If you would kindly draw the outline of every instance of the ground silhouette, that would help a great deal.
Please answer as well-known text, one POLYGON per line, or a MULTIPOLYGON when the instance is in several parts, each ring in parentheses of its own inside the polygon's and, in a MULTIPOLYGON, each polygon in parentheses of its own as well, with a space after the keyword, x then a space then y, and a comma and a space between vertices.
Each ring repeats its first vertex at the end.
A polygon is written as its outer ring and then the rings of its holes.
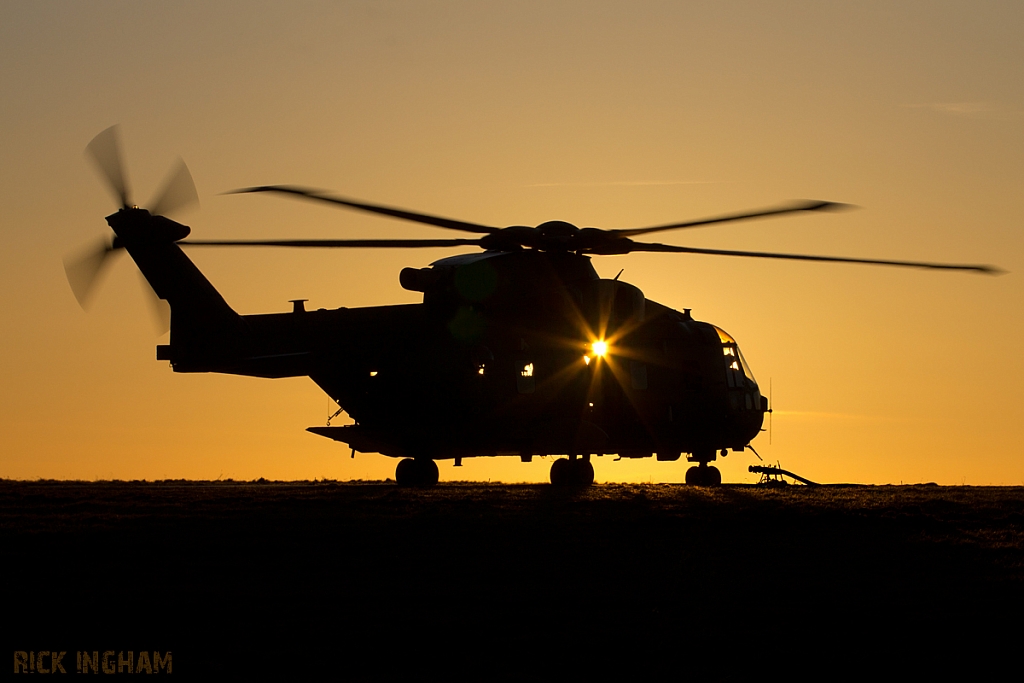
POLYGON ((1015 487, 849 486, 762 488, 754 486, 603 485, 568 492, 544 485, 444 484, 432 489, 403 489, 388 483, 288 482, 0 482, 0 522, 9 618, 4 627, 9 650, 172 650, 176 676, 199 672, 327 673, 358 679, 389 679, 420 675, 513 680, 621 673, 638 679, 699 673, 730 679, 778 661, 843 662, 841 671, 885 665, 920 673, 923 667, 978 666, 978 647, 992 663, 1019 632, 1015 623, 1024 595, 1024 489, 1015 487))

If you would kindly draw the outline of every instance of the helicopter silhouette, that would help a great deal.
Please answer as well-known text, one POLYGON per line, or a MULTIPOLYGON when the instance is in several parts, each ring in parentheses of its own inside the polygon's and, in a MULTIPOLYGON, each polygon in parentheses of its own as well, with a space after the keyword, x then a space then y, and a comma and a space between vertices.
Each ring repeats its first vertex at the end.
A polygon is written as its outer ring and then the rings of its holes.
POLYGON ((132 204, 122 161, 117 126, 101 132, 86 148, 122 207, 105 218, 115 237, 64 265, 73 291, 83 307, 110 255, 126 250, 158 297, 170 305, 170 344, 157 346, 157 359, 168 361, 175 372, 211 372, 271 378, 308 376, 355 421, 352 425, 308 427, 309 432, 347 444, 353 450, 397 457, 396 480, 399 485, 432 485, 438 482, 437 460, 514 455, 527 462, 538 456, 561 455, 550 467, 551 484, 562 486, 594 483, 593 455, 692 461, 685 482, 700 485, 721 484, 716 456, 749 448, 770 408, 734 338, 719 327, 650 300, 633 284, 597 276, 591 256, 648 252, 685 253, 999 273, 991 266, 708 249, 634 241, 636 237, 706 225, 795 213, 836 210, 846 205, 824 201, 802 201, 765 209, 636 229, 581 228, 559 220, 532 226, 495 227, 348 199, 295 186, 259 186, 233 191, 239 193, 274 193, 471 234, 473 238, 334 240, 189 240, 190 228, 164 216, 199 201, 188 169, 181 161, 147 211, 132 204), (292 312, 239 316, 187 256, 181 247, 376 248, 479 247, 483 251, 443 258, 424 268, 404 268, 399 275, 402 288, 423 294, 423 303, 307 311, 302 300, 294 300, 292 312))

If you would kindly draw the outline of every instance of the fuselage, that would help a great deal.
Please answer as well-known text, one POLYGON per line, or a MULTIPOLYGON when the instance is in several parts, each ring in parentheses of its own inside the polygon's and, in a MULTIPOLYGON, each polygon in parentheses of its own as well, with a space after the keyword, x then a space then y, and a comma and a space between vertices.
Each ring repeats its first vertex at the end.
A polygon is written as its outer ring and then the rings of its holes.
POLYGON ((733 339, 718 328, 646 299, 638 288, 624 282, 599 279, 586 256, 525 251, 468 255, 441 260, 430 268, 403 273, 403 283, 424 293, 423 304, 308 311, 298 302, 291 313, 242 316, 247 347, 233 359, 209 363, 174 357, 174 337, 165 355, 179 372, 210 371, 267 377, 310 376, 357 424, 340 427, 314 427, 310 431, 351 444, 352 448, 398 457, 455 457, 603 453, 674 460, 682 455, 743 448, 760 430, 765 405, 733 339), (603 356, 593 351, 596 340, 608 345, 603 356))

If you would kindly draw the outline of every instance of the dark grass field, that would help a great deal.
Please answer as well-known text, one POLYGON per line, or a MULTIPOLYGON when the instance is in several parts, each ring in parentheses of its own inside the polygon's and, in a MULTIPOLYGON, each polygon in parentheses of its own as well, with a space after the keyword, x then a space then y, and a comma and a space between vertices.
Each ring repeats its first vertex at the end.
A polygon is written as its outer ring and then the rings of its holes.
POLYGON ((341 679, 471 678, 485 680, 624 677, 634 680, 703 676, 744 679, 759 671, 792 670, 801 678, 834 677, 853 671, 915 672, 987 666, 1024 648, 1024 488, 922 486, 723 487, 708 489, 674 485, 602 485, 571 493, 542 485, 445 484, 430 490, 400 489, 389 483, 274 482, 0 482, 0 507, 7 672, 15 650, 52 650, 85 651, 172 651, 175 677, 206 673, 322 674, 341 679))

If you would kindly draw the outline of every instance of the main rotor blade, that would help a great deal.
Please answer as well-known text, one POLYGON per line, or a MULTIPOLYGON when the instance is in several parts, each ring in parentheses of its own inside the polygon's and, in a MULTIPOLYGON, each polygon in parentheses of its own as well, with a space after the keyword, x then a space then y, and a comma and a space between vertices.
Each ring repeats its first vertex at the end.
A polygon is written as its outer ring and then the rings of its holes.
POLYGON ((123 207, 128 208, 130 204, 128 183, 124 171, 119 139, 119 126, 115 124, 97 135, 86 147, 86 153, 106 179, 109 187, 123 207))
POLYGON ((628 237, 662 231, 696 227, 711 224, 765 217, 797 212, 810 211, 833 211, 851 208, 851 205, 833 202, 812 200, 796 202, 778 207, 749 212, 732 214, 691 221, 637 229, 616 229, 607 231, 617 235, 628 237))
POLYGON ((892 260, 869 259, 793 254, 707 249, 658 244, 633 243, 630 247, 630 252, 654 252, 687 253, 733 256, 810 261, 852 263, 946 270, 955 270, 977 272, 992 275, 1004 274, 1002 269, 988 265, 974 265, 892 260))
POLYGON ((64 263, 67 278, 73 293, 83 309, 87 308, 91 300, 91 295, 104 269, 105 265, 109 262, 108 257, 116 250, 110 241, 104 240, 97 246, 89 247, 81 251, 76 256, 65 258, 64 263))
POLYGON ((184 161, 179 157, 178 162, 166 179, 161 190, 151 204, 148 210, 154 215, 165 216, 192 206, 199 204, 199 198, 191 175, 184 161))
POLYGON ((355 201, 320 193, 309 189, 291 186, 260 186, 235 190, 227 193, 248 193, 269 192, 293 195, 319 201, 343 206, 363 211, 433 226, 479 234, 491 234, 499 231, 499 228, 408 211, 401 209, 355 201))
POLYGON ((181 245, 192 246, 255 246, 301 248, 421 248, 467 246, 480 246, 480 240, 468 239, 448 239, 426 240, 402 239, 367 240, 329 240, 184 240, 177 243, 181 245))

